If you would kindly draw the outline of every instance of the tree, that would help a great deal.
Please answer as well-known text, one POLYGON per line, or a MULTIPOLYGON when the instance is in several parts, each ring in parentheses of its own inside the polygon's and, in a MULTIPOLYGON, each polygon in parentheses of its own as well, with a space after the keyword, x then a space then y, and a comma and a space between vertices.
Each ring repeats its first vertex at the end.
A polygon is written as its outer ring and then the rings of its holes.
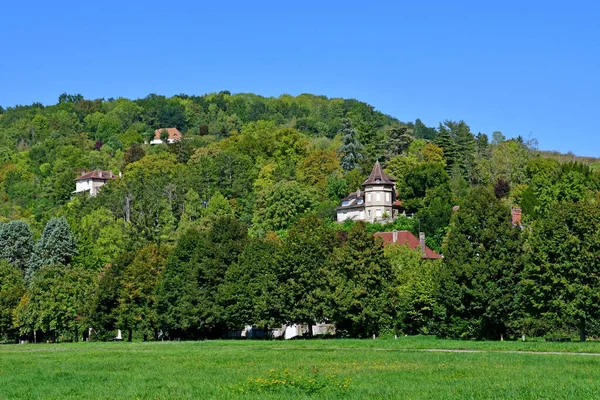
POLYGON ((600 316, 600 261, 600 239, 598 235, 600 228, 600 214, 596 202, 584 201, 573 203, 556 203, 546 217, 533 224, 531 233, 526 242, 526 261, 520 288, 525 314, 536 319, 538 328, 550 330, 574 328, 578 330, 581 342, 586 340, 586 330, 592 321, 597 320, 600 316))
POLYGON ((324 293, 327 287, 327 269, 326 260, 336 243, 334 231, 325 224, 323 220, 315 217, 305 217, 292 226, 284 240, 277 257, 280 296, 282 300, 284 320, 290 324, 308 324, 312 336, 312 324, 325 321, 325 313, 326 303, 324 293))
POLYGON ((145 156, 145 152, 142 146, 138 143, 134 143, 126 149, 123 160, 123 169, 129 164, 133 163, 140 160, 145 156))
POLYGON ((441 285, 440 300, 446 309, 446 317, 441 327, 443 335, 457 337, 496 338, 510 333, 518 314, 515 291, 522 269, 520 229, 512 226, 509 208, 496 198, 492 190, 488 188, 473 188, 461 203, 460 208, 452 217, 448 238, 443 248, 444 260, 440 273, 441 285))
POLYGON ((494 186, 494 191, 497 198, 500 199, 507 197, 510 192, 510 185, 505 180, 501 179, 499 179, 494 186))
POLYGON ((331 201, 336 203, 348 194, 348 186, 346 180, 341 178, 336 175, 331 175, 327 178, 326 195, 331 201))
POLYGON ((204 212, 204 215, 209 218, 221 217, 225 216, 234 217, 234 211, 231 206, 231 205, 227 200, 221 193, 217 191, 210 199, 204 212))
POLYGON ((113 214, 106 208, 101 207, 82 217, 78 224, 75 224, 78 247, 78 253, 73 261, 89 269, 98 270, 106 265, 114 262, 121 253, 128 250, 129 246, 129 238, 127 234, 127 228, 124 220, 115 218, 113 214))
POLYGON ((263 234, 269 231, 275 231, 288 228, 299 216, 313 209, 318 203, 318 195, 316 191, 311 188, 306 187, 294 181, 287 182, 283 181, 277 183, 258 194, 254 215, 252 220, 253 224, 253 232, 263 234))
POLYGON ((391 266, 388 260, 384 255, 381 241, 375 241, 374 236, 366 231, 364 223, 358 223, 349 232, 346 240, 340 246, 336 246, 327 263, 326 272, 328 280, 326 298, 329 303, 324 315, 336 324, 336 329, 339 333, 344 332, 353 337, 366 337, 380 333, 381 329, 390 326, 392 318, 388 288, 393 276, 391 266))
POLYGON ((342 155, 341 160, 341 168, 347 173, 352 170, 356 169, 362 171, 360 164, 364 157, 360 152, 363 146, 358 142, 356 132, 352 127, 350 119, 345 118, 342 123, 342 127, 340 131, 342 138, 342 145, 337 151, 342 155))
POLYGON ((34 275, 28 290, 19 303, 15 312, 15 325, 19 328, 20 334, 40 338, 35 334, 39 332, 46 335, 48 339, 53 341, 66 340, 78 341, 80 335, 87 327, 84 322, 85 318, 86 304, 89 298, 93 284, 94 274, 83 269, 60 265, 50 265, 40 268, 34 275))
POLYGON ((331 175, 340 174, 340 166, 338 157, 335 150, 316 150, 312 152, 302 161, 297 170, 298 180, 302 183, 310 187, 314 187, 322 191, 326 190, 327 182, 327 178, 331 175))
POLYGON ((163 129, 160 133, 160 140, 164 143, 168 143, 169 135, 167 130, 165 129, 163 129))
POLYGON ((34 245, 33 234, 28 223, 22 220, 14 220, 0 226, 0 258, 6 259, 10 263, 17 268, 23 273, 26 271, 34 245))
POLYGON ((46 225, 40 239, 35 245, 29 266, 27 272, 28 279, 31 279, 37 270, 43 266, 64 266, 68 265, 77 253, 77 246, 73 234, 69 225, 64 217, 53 217, 46 225))
POLYGON ((25 286, 21 270, 16 267, 5 260, 0 260, 0 335, 6 338, 14 336, 15 330, 13 323, 13 314, 21 298, 25 292, 25 286))
POLYGON ((394 127, 389 132, 389 137, 382 144, 384 157, 388 160, 396 156, 404 154, 408 149, 411 143, 415 138, 409 134, 406 127, 394 127))
POLYGON ((283 311, 278 290, 277 267, 276 258, 272 256, 278 253, 280 245, 278 241, 270 239, 252 238, 246 243, 237 263, 232 264, 226 273, 224 283, 220 289, 219 297, 224 314, 225 323, 232 328, 237 328, 247 325, 264 327, 266 334, 269 326, 281 325, 283 319, 281 315, 283 311))
POLYGON ((189 230, 182 235, 166 264, 162 280, 158 289, 158 298, 159 316, 162 329, 171 337, 218 337, 226 330, 225 317, 220 296, 227 272, 236 262, 244 247, 247 231, 245 225, 230 217, 217 217, 206 232, 189 230))
POLYGON ((444 308, 438 301, 440 286, 439 276, 441 260, 424 260, 420 250, 416 250, 404 245, 387 245, 383 250, 392 267, 394 276, 391 284, 392 296, 396 315, 395 326, 401 333, 413 335, 418 334, 424 334, 428 335, 437 333, 439 322, 443 315, 444 308))
POLYGON ((157 341, 159 327, 155 292, 169 251, 168 247, 151 244, 136 252, 135 258, 124 270, 123 279, 118 302, 118 326, 128 331, 127 341, 131 341, 133 331, 141 332, 145 340, 150 334, 157 341))
POLYGON ((183 207, 183 211, 179 222, 178 229, 180 234, 191 228, 199 226, 201 222, 201 217, 203 208, 203 204, 197 192, 192 189, 190 189, 186 192, 183 207))
POLYGON ((87 321, 94 331, 94 338, 102 340, 110 340, 116 337, 117 331, 120 327, 118 323, 118 313, 119 299, 123 287, 124 271, 132 262, 135 255, 134 252, 123 253, 111 264, 106 265, 100 269, 96 278, 90 294, 89 306, 87 310, 87 321))

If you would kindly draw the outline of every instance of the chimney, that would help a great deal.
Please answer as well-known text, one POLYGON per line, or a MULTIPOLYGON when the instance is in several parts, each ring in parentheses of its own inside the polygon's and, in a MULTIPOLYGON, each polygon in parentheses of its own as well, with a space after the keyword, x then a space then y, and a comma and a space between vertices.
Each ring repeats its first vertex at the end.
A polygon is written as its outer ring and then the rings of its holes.
POLYGON ((521 223, 522 212, 521 208, 517 207, 513 207, 511 211, 512 221, 512 225, 515 226, 519 226, 523 225, 521 223))
POLYGON ((425 251, 426 247, 425 242, 425 233, 423 232, 419 232, 419 244, 422 255, 425 256, 426 252, 425 251))
POLYGON ((356 195, 357 199, 361 197, 361 192, 360 188, 359 188, 356 193, 356 195))
POLYGON ((392 243, 397 243, 398 241, 398 233, 395 229, 392 233, 393 233, 393 238, 392 243))

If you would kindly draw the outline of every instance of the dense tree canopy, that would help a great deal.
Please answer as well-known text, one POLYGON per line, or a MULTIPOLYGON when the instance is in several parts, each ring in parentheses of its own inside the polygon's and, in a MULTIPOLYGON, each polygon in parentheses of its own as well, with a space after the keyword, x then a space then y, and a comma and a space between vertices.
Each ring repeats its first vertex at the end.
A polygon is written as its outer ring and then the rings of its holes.
POLYGON ((93 340, 113 339, 120 328, 129 339, 222 337, 247 325, 271 329, 287 324, 333 323, 338 334, 359 337, 388 333, 429 334, 468 338, 520 337, 524 335, 600 335, 598 304, 598 207, 600 187, 599 160, 537 151, 535 140, 505 137, 501 132, 474 133, 466 122, 447 120, 432 128, 419 119, 403 123, 358 100, 309 95, 269 97, 224 91, 197 96, 180 95, 169 97, 153 94, 141 99, 88 99, 76 94, 62 94, 55 105, 34 104, 0 109, 0 336, 9 340, 78 340, 90 332, 93 340), (395 180, 400 217, 387 224, 334 221, 339 200, 360 188, 377 159, 395 180), (444 256, 442 260, 424 260, 420 252, 397 244, 384 248, 371 234, 390 230, 424 232, 426 245, 444 256), (75 192, 75 179, 83 172, 99 169, 115 175, 95 196, 75 192), (165 128, 177 128, 183 140, 168 144, 165 128), (163 143, 150 145, 157 131, 163 143))

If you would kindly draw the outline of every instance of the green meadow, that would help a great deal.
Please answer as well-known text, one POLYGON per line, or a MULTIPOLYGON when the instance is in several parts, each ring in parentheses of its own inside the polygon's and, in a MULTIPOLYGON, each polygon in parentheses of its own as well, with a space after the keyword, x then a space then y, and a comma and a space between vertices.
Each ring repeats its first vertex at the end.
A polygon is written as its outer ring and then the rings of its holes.
POLYGON ((422 337, 403 337, 395 340, 204 341, 198 342, 143 342, 0 345, 0 399, 258 399, 292 398, 351 399, 590 399, 600 398, 600 343, 490 342, 475 342, 444 340, 422 337))

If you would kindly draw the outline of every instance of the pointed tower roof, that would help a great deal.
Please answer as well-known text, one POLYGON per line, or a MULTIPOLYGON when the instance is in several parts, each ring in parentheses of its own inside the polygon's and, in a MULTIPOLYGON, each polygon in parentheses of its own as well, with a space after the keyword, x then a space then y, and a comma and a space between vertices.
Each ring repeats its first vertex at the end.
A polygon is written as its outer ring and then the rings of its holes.
POLYGON ((394 185, 395 179, 384 173, 379 161, 376 161, 372 171, 369 176, 364 182, 363 185, 381 184, 394 185))

